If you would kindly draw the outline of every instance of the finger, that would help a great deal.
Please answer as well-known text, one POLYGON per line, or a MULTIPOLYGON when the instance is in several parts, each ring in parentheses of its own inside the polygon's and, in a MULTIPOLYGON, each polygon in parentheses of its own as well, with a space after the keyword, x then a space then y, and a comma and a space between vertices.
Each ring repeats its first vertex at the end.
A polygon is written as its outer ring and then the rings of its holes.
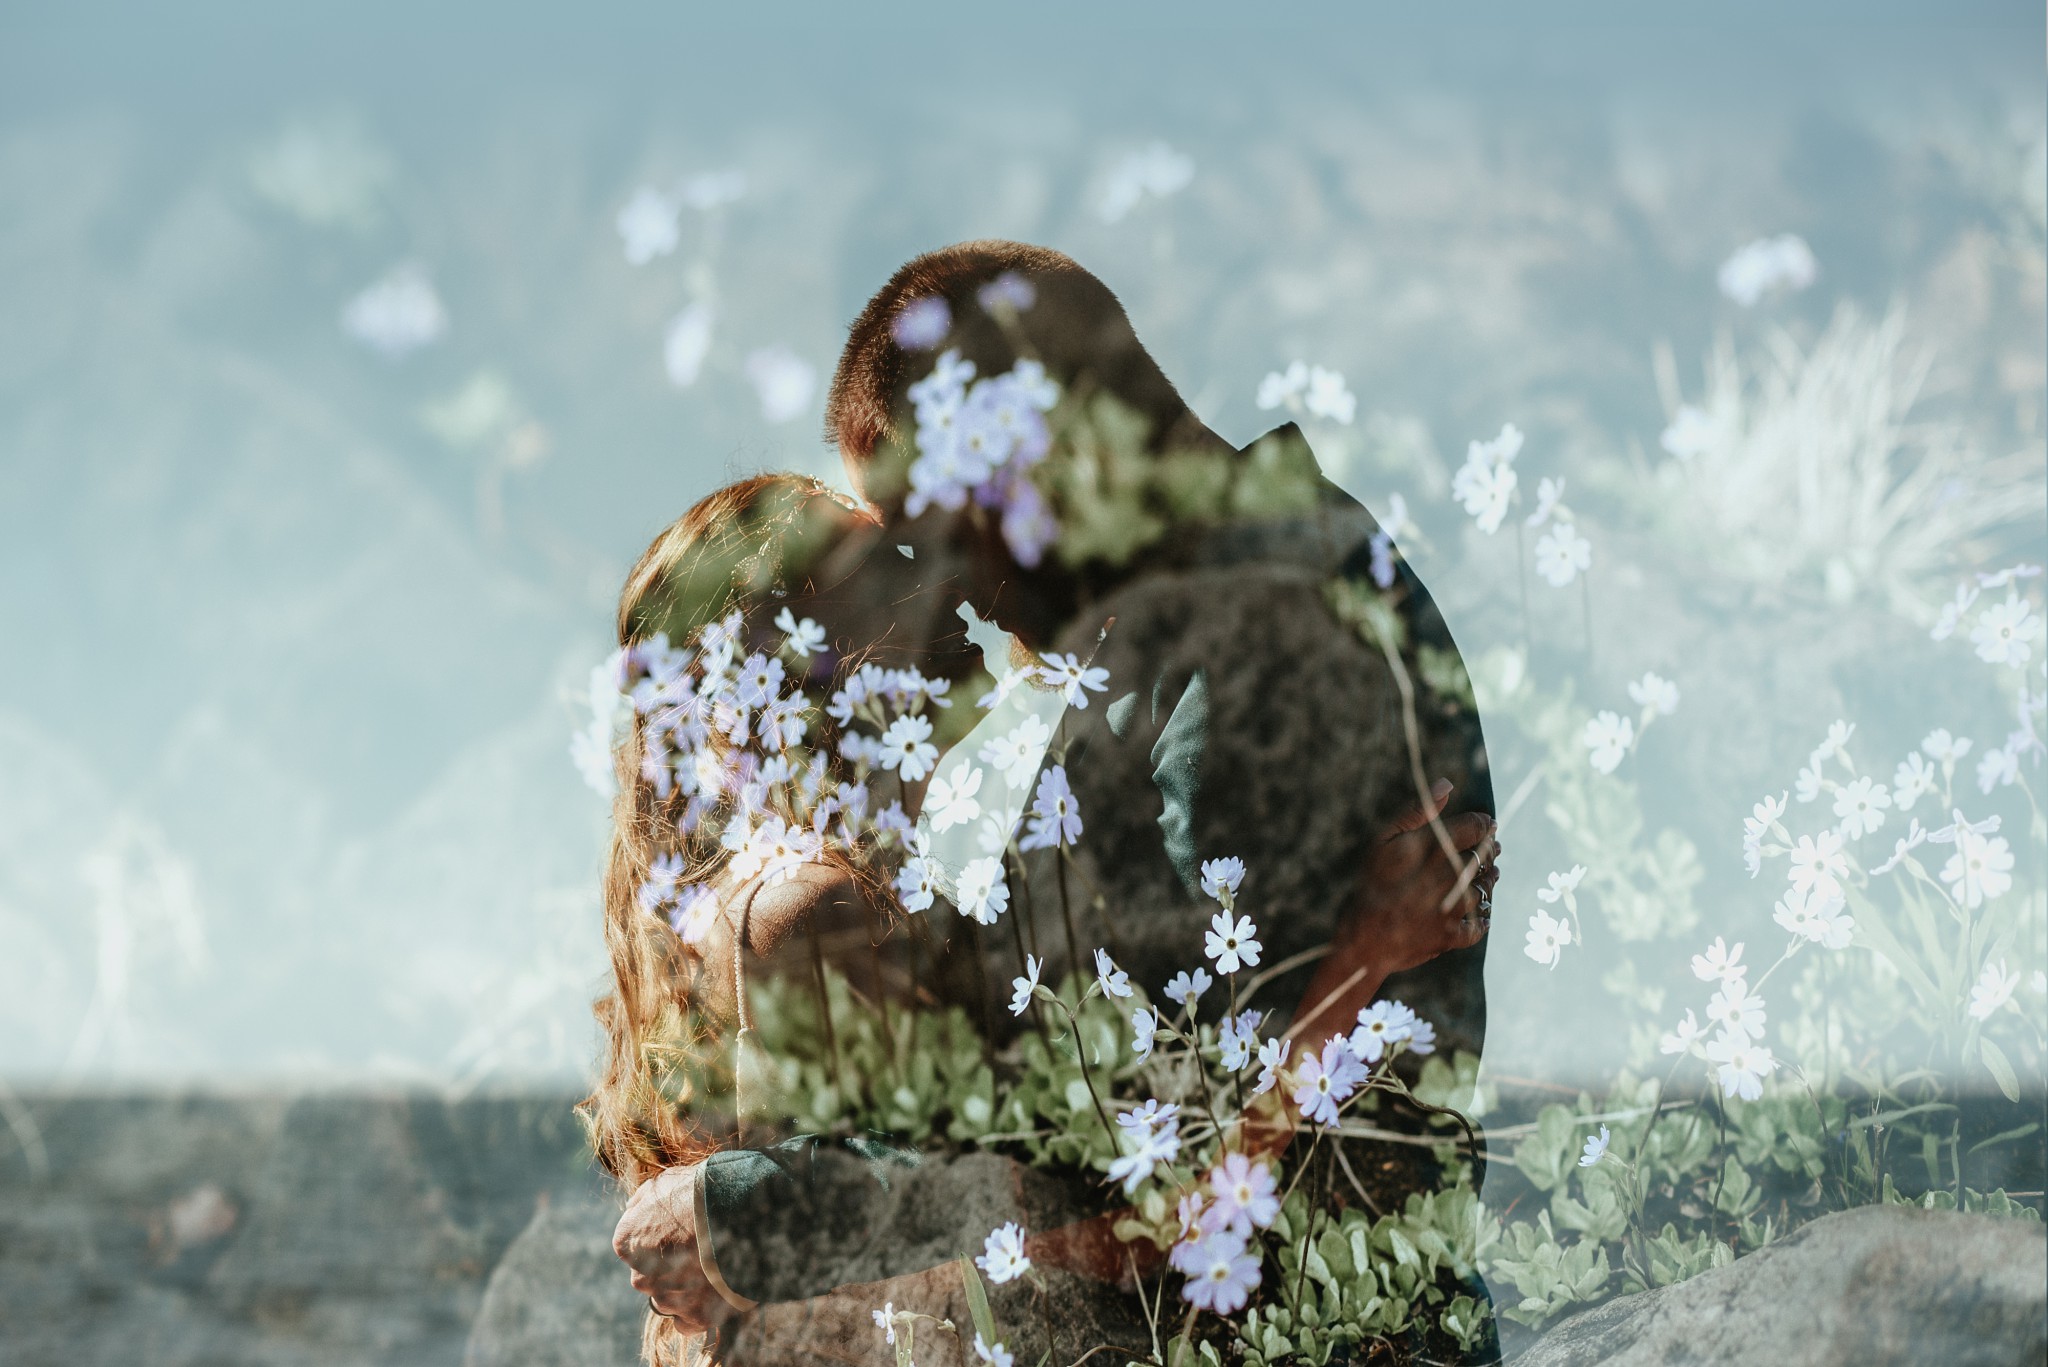
POLYGON ((1447 778, 1439 778, 1432 786, 1427 799, 1412 806, 1395 819, 1390 827, 1389 834, 1398 834, 1420 829, 1428 824, 1432 818, 1441 812, 1453 790, 1453 786, 1447 778))
POLYGON ((1496 829, 1494 819, 1484 813, 1473 812, 1461 814, 1445 819, 1443 824, 1450 835, 1454 846, 1461 851, 1475 851, 1484 843, 1490 841, 1496 829))

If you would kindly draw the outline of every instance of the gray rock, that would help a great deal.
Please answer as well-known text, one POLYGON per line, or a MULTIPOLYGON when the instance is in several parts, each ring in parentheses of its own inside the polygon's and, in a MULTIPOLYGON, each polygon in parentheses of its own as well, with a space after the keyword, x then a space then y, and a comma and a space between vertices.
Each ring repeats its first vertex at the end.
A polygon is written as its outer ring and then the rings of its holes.
POLYGON ((2048 1362, 2048 1230, 2034 1222, 1896 1207, 1871 1207, 1822 1217, 1781 1241, 1727 1266, 1680 1284, 1610 1302, 1565 1322, 1513 1360, 1518 1367, 1662 1367, 1769 1364, 1785 1367, 1997 1367, 2048 1362))
POLYGON ((464 1358, 465 1367, 633 1367, 637 1363, 647 1303, 630 1289, 625 1268, 613 1254, 610 1243, 620 1206, 609 1194, 588 1189, 569 1192, 542 1205, 493 1271, 472 1327, 464 1358))

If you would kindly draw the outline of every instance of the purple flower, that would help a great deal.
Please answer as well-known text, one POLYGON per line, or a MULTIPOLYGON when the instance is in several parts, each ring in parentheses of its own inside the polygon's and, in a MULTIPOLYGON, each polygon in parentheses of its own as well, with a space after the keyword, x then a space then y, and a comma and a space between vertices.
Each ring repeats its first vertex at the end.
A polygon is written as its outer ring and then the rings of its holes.
POLYGON ((1018 563, 1027 569, 1035 568, 1041 563, 1044 553, 1057 538, 1059 529, 1043 496, 1030 480, 1018 477, 1006 481, 1004 486, 1001 531, 1007 545, 1018 563))
POLYGON ((1021 274, 1013 271, 1005 271, 981 287, 977 296, 984 310, 994 313, 1004 306, 1020 312, 1030 309, 1035 303, 1036 297, 1035 286, 1021 274))
POLYGON ((1292 1097, 1307 1119, 1326 1126, 1335 1126, 1340 1104, 1350 1097, 1368 1072, 1352 1052, 1344 1036, 1339 1035, 1326 1041, 1320 1056, 1311 1055, 1304 1059, 1296 1073, 1297 1087, 1292 1097))
POLYGON ((1246 1239, 1233 1233, 1221 1232, 1208 1235, 1201 1240, 1190 1260, 1192 1267, 1183 1290, 1184 1298, 1196 1306, 1221 1315, 1232 1314, 1243 1307, 1260 1280, 1260 1262, 1257 1256, 1248 1252, 1246 1239))
POLYGON ((891 325, 891 333, 898 346, 906 350, 923 351, 937 347, 945 338, 952 324, 951 311, 945 300, 935 295, 912 300, 899 311, 891 325))
POLYGON ((1063 766, 1055 765, 1041 774, 1034 799, 1029 831, 1019 844, 1021 850, 1075 846, 1083 830, 1078 802, 1071 790, 1063 766))
POLYGON ((1392 538, 1383 530, 1374 533, 1369 542, 1370 564, 1370 575, 1376 586, 1383 590, 1392 589, 1396 577, 1392 538))

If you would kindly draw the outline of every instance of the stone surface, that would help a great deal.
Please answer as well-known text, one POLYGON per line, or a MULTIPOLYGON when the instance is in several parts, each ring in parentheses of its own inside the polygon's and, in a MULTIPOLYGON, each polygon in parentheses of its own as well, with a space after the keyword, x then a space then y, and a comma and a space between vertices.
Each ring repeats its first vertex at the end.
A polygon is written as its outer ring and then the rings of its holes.
MULTIPOLYGON (((918 1168, 896 1174, 886 1190, 862 1178, 836 1184, 823 1207, 789 1206, 784 1217, 747 1232, 746 1248, 728 1247, 734 1280, 774 1296, 783 1285, 839 1284, 832 1293, 800 1299, 777 1299, 729 1325, 725 1361, 732 1367, 808 1367, 812 1364, 891 1364, 895 1359, 872 1322, 871 1311, 887 1302, 969 1326, 969 1310, 955 1262, 961 1254, 979 1252, 987 1231, 1011 1219, 1041 1231, 1084 1217, 1068 1184, 994 1154, 931 1155, 918 1168), (835 1250, 835 1267, 819 1270, 810 1262, 819 1246, 835 1250), (811 1222, 823 1219, 835 1237, 817 1241, 811 1222)), ((470 1336, 464 1367, 628 1367, 635 1362, 646 1315, 609 1243, 620 1205, 611 1194, 585 1190, 562 1195, 540 1210, 494 1271, 470 1336)), ((1149 1338, 1134 1301, 1110 1287, 1045 1268, 1048 1295, 1041 1302, 1025 1284, 990 1288, 992 1311, 1018 1348, 1028 1344, 1036 1355, 1050 1338, 1063 1362, 1100 1343, 1145 1344, 1149 1338)), ((927 1328, 919 1337, 917 1360, 926 1367, 965 1363, 953 1336, 927 1328)))
POLYGON ((610 1240, 621 1206, 609 1193, 592 1188, 576 1189, 544 1204, 506 1252, 489 1279, 464 1355, 464 1367, 631 1367, 637 1363, 647 1303, 630 1289, 625 1269, 612 1253, 610 1240))
POLYGON ((48 1166, 31 1168, 17 1152, 0 1159, 0 1361, 14 1367, 313 1367, 456 1367, 490 1270, 546 1193, 587 1183, 581 1136, 563 1096, 444 1101, 416 1095, 52 1097, 25 1096, 48 1166))
POLYGON ((1727 1367, 1771 1364, 1777 1367, 2010 1367, 2048 1361, 2048 1232, 2040 1223, 1897 1207, 1872 1207, 1822 1217, 1776 1244, 1690 1281, 1598 1306, 1560 1325, 1512 1360, 1516 1367, 1727 1367))

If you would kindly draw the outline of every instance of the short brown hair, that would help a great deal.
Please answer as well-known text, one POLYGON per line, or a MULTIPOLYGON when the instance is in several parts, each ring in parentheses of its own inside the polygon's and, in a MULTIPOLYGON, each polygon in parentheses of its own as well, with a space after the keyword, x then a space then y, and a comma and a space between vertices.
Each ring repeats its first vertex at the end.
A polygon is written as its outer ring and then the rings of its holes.
POLYGON ((1140 344, 1119 301, 1106 285, 1061 251, 1022 243, 991 239, 960 243, 918 256, 897 270, 854 319, 831 385, 825 409, 825 438, 838 446, 855 487, 863 487, 866 463, 883 444, 898 437, 913 355, 897 344, 891 329, 904 308, 915 300, 937 297, 948 303, 952 322, 947 341, 988 375, 1007 370, 1016 358, 1014 342, 977 302, 979 288, 1008 273, 1023 278, 1037 295, 1036 302, 1021 314, 1017 326, 1047 370, 1065 385, 1081 374, 1154 418, 1156 432, 1163 434, 1189 415, 1185 403, 1140 344))

